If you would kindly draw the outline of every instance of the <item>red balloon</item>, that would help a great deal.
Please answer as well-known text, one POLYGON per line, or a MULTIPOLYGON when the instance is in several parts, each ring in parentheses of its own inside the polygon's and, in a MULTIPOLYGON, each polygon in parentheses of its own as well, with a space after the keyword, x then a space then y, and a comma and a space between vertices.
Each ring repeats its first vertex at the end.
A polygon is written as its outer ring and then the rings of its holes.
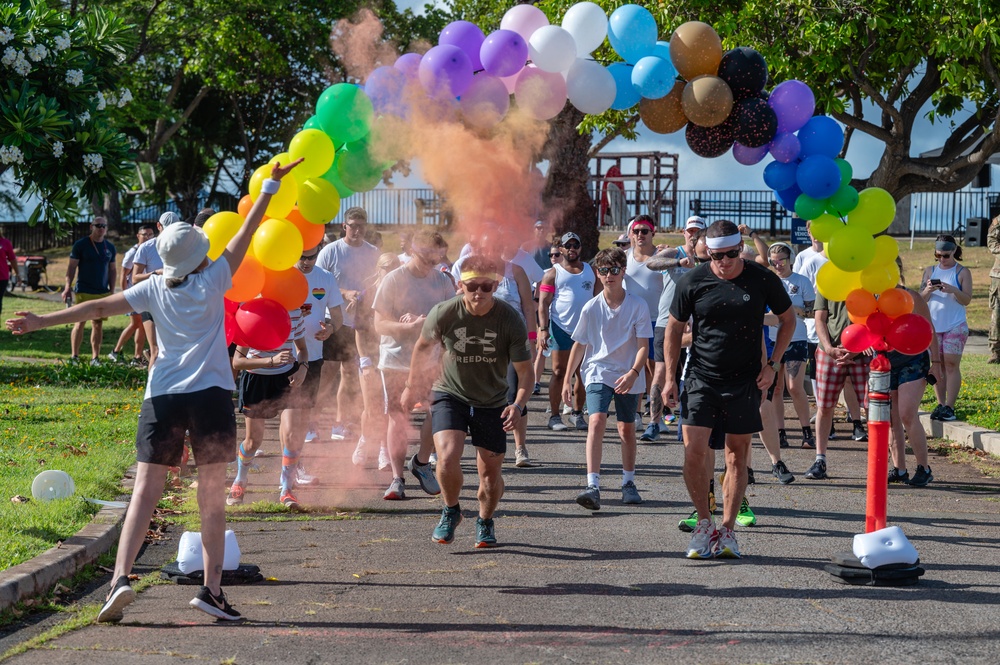
POLYGON ((934 333, 928 320, 917 314, 904 314, 893 320, 886 334, 886 339, 889 344, 898 351, 907 355, 916 355, 921 353, 929 347, 934 333))
POLYGON ((228 314, 235 314, 235 313, 239 307, 240 302, 233 301, 227 298, 224 298, 224 302, 225 312, 228 314))
POLYGON ((272 300, 264 298, 256 298, 242 304, 235 315, 235 320, 246 346, 263 351, 269 351, 277 349, 286 341, 291 330, 291 321, 287 310, 280 304, 272 300))
POLYGON ((860 353, 873 346, 877 338, 874 336, 866 326, 858 324, 851 324, 841 333, 841 344, 844 348, 853 353, 860 353))
POLYGON ((865 325, 874 337, 883 337, 886 333, 892 321, 888 316, 880 312, 874 312, 867 317, 865 325))

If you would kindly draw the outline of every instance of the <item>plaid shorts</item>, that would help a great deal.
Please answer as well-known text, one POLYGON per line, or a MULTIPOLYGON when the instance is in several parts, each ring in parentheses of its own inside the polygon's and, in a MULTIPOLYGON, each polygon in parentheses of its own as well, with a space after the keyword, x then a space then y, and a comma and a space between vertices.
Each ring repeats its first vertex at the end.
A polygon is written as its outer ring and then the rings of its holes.
POLYGON ((825 353, 821 348, 817 348, 815 360, 816 368, 816 404, 825 408, 832 408, 836 406, 839 395, 844 386, 845 378, 850 375, 859 402, 863 407, 867 405, 867 384, 869 376, 869 366, 870 358, 864 355, 856 357, 850 364, 842 365, 835 364, 834 359, 825 353))

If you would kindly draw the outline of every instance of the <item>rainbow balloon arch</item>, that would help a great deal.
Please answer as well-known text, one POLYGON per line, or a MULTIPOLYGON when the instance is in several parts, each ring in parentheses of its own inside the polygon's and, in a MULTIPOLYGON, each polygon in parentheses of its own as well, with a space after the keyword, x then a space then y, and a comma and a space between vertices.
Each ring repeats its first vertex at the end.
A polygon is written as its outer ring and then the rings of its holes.
MULTIPOLYGON (((912 313, 912 299, 900 289, 896 240, 883 234, 895 215, 895 203, 888 191, 872 187, 859 192, 851 186, 852 166, 838 156, 844 145, 844 132, 832 117, 815 114, 815 97, 807 83, 788 79, 767 92, 768 66, 761 54, 746 46, 724 51, 720 37, 710 25, 695 20, 676 27, 668 41, 657 41, 660 31, 652 14, 641 5, 622 5, 609 16, 594 2, 580 2, 570 7, 556 26, 534 5, 517 5, 506 11, 499 29, 487 35, 473 23, 455 20, 441 31, 438 44, 423 54, 409 53, 371 72, 363 85, 333 84, 318 97, 315 114, 271 162, 306 158, 273 198, 227 299, 244 304, 263 295, 292 310, 294 297, 305 291, 305 278, 293 267, 300 254, 321 242, 324 226, 337 216, 343 198, 376 187, 386 169, 408 156, 390 138, 392 121, 420 114, 421 122, 460 123, 481 134, 498 131, 516 112, 541 122, 553 119, 568 102, 585 114, 636 109, 647 128, 658 134, 684 130, 687 143, 696 155, 713 159, 731 151, 740 164, 751 165, 770 158, 762 176, 783 207, 810 221, 812 235, 826 244, 829 259, 817 276, 817 290, 831 301, 846 301, 853 322, 845 345, 920 353, 930 344, 930 324, 912 313), (590 55, 606 41, 621 60, 604 65, 590 55)), ((271 166, 263 164, 254 171, 238 213, 221 212, 206 223, 214 258, 219 255, 258 195, 271 166)), ((258 341, 253 331, 233 324, 234 336, 247 342, 258 341)), ((265 316, 251 317, 260 326, 265 316)))

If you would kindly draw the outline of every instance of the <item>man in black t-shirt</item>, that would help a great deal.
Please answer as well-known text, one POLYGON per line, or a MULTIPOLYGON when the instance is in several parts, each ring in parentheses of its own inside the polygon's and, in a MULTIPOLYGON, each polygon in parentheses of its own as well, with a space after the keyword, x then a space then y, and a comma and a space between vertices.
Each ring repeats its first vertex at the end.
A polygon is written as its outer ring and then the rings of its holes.
MULTIPOLYGON (((106 239, 107 223, 105 217, 95 217, 91 223, 91 233, 73 244, 66 273, 66 280, 62 297, 68 304, 72 303, 74 277, 77 277, 75 292, 75 299, 77 304, 96 299, 103 298, 114 293, 116 277, 116 250, 114 245, 106 239)), ((92 328, 91 337, 92 365, 100 365, 100 351, 103 335, 103 317, 91 321, 92 328)), ((82 343, 85 322, 76 322, 71 331, 71 361, 77 361, 82 343)))
POLYGON ((687 551, 688 558, 740 557, 733 529, 747 482, 747 464, 752 434, 762 429, 759 407, 761 393, 775 380, 775 360, 761 366, 763 318, 768 306, 780 319, 772 358, 782 358, 795 328, 795 315, 780 279, 768 269, 739 257, 744 244, 738 226, 727 220, 718 220, 708 228, 706 238, 711 261, 689 271, 678 281, 665 334, 666 377, 663 392, 664 403, 672 408, 678 404, 676 371, 684 328, 690 319, 692 327, 689 367, 683 396, 684 479, 699 518, 687 551), (709 451, 709 437, 717 425, 726 431, 727 468, 724 485, 724 514, 721 529, 716 529, 710 512, 704 457, 709 451))

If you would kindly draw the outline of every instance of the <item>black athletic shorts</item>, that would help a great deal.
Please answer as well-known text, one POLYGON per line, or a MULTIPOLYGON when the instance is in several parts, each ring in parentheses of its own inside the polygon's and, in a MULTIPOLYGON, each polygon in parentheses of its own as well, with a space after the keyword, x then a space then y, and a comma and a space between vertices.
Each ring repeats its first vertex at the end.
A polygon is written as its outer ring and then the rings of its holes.
POLYGON ((712 428, 721 428, 726 434, 751 434, 761 431, 762 423, 759 412, 761 393, 753 380, 742 383, 728 385, 708 382, 693 373, 689 373, 681 396, 682 414, 682 424, 687 425, 712 428))
POLYGON ((141 406, 136 437, 137 461, 168 466, 178 466, 182 458, 185 430, 189 430, 194 458, 198 464, 227 463, 235 459, 237 450, 236 423, 231 390, 216 387, 190 393, 160 395, 144 400, 141 406))
POLYGON ((315 407, 317 397, 320 383, 321 372, 324 360, 320 359, 318 360, 312 360, 307 363, 307 374, 298 392, 295 403, 294 408, 309 409, 315 407))
MULTIPOLYGON (((722 426, 717 424, 711 431, 709 441, 709 448, 712 450, 724 450, 725 446, 726 433, 722 426)), ((685 402, 682 397, 680 405, 680 414, 682 423, 683 423, 686 411, 685 406, 685 402)), ((682 389, 682 396, 684 383, 681 383, 682 389)))
POLYGON ((247 371, 241 371, 239 378, 239 412, 250 418, 259 419, 267 419, 279 415, 281 411, 292 406, 289 402, 290 394, 289 378, 299 369, 296 361, 291 369, 283 373, 274 375, 259 374, 247 371))
POLYGON ((485 408, 473 407, 447 392, 432 391, 432 405, 431 409, 432 433, 451 430, 463 431, 471 435, 473 445, 504 456, 507 448, 506 433, 503 429, 502 411, 507 407, 485 408))
POLYGON ((357 351, 356 334, 354 329, 348 326, 341 326, 323 342, 323 360, 335 362, 357 362, 357 351))

